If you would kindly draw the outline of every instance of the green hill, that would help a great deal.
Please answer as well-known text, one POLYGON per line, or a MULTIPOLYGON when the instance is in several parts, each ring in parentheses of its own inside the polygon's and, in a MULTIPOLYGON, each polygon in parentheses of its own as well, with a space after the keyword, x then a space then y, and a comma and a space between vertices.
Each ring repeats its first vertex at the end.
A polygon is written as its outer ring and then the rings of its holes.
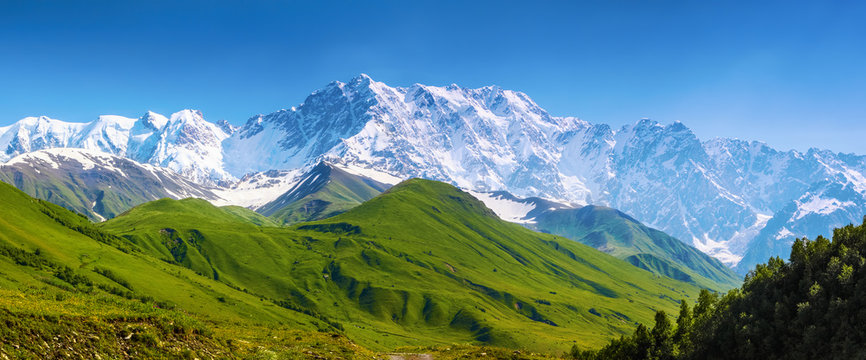
POLYGON ((529 225, 533 229, 566 237, 577 241, 622 259, 636 266, 660 275, 720 291, 724 291, 739 286, 742 282, 738 275, 716 259, 662 232, 648 227, 627 215, 615 209, 592 205, 573 209, 560 209, 544 212, 535 217, 535 224, 529 225))
POLYGON ((535 232, 501 220, 475 198, 447 184, 423 180, 410 180, 394 187, 379 196, 335 217, 287 228, 257 226, 233 213, 200 200, 162 200, 141 205, 101 226, 106 231, 121 235, 141 250, 248 293, 276 300, 281 304, 338 324, 350 338, 379 350, 400 346, 473 342, 557 352, 569 347, 575 341, 586 346, 602 345, 607 339, 631 332, 636 322, 649 321, 657 309, 674 310, 678 303, 672 299, 692 296, 698 292, 698 286, 657 276, 591 248, 563 238, 535 232))
POLYGON ((167 169, 141 164, 125 158, 82 149, 58 148, 37 151, 19 156, 16 161, 0 165, 0 180, 13 185, 20 190, 34 197, 48 201, 87 216, 94 221, 99 221, 113 217, 137 205, 165 197, 176 197, 189 196, 205 198, 213 198, 217 197, 208 188, 191 182, 167 169))
POLYGON ((312 169, 290 190, 276 199, 258 209, 256 211, 270 217, 280 224, 291 224, 331 217, 346 211, 378 195, 391 186, 371 179, 355 175, 333 166, 325 162, 321 162, 312 169))
MULTIPOLYGON (((125 240, 101 231, 85 218, 50 203, 32 198, 8 184, 0 182, 0 324, 0 358, 187 358, 281 356, 292 358, 310 352, 330 358, 355 356, 372 359, 373 354, 350 343, 346 338, 316 331, 339 331, 322 319, 283 307, 269 300, 198 275, 183 267, 170 264, 138 251, 125 240)), ((235 209, 221 209, 220 213, 241 221, 248 214, 230 215, 235 209)))

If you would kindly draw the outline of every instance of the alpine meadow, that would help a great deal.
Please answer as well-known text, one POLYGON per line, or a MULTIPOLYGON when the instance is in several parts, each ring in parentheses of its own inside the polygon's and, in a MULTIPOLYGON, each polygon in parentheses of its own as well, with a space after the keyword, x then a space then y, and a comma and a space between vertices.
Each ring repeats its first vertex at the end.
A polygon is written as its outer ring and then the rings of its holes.
POLYGON ((695 2, 486 1, 249 2, 167 1, 49 1, 0 3, 0 287, 0 359, 342 359, 401 360, 496 359, 666 360, 731 359, 866 359, 866 112, 866 24, 866 5, 857 3, 695 2))

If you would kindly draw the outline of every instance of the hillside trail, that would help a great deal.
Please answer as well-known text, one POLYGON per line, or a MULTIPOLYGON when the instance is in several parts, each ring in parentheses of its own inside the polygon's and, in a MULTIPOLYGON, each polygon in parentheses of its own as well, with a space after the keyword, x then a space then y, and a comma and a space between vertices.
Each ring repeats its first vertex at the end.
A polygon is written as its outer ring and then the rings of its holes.
POLYGON ((390 360, 432 360, 435 358, 430 354, 424 354, 402 353, 393 353, 388 355, 390 360))

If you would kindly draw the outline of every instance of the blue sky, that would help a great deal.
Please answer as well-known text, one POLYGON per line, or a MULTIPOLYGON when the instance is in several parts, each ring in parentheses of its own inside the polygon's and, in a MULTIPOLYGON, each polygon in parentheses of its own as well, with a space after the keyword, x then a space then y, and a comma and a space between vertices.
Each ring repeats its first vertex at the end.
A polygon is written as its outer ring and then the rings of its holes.
POLYGON ((88 121, 103 113, 137 117, 148 109, 167 114, 184 108, 200 109, 210 121, 225 119, 238 125, 252 115, 297 105, 311 92, 334 80, 347 80, 362 72, 395 87, 417 83, 477 87, 493 84, 524 92, 553 114, 578 116, 588 121, 619 126, 646 117, 665 123, 681 120, 703 139, 719 136, 761 140, 781 149, 818 147, 866 155, 866 3, 851 1, 776 2, 768 1, 611 1, 555 2, 382 1, 238 2, 26 1, 0 1, 0 127, 30 115, 46 115, 68 121, 88 121))

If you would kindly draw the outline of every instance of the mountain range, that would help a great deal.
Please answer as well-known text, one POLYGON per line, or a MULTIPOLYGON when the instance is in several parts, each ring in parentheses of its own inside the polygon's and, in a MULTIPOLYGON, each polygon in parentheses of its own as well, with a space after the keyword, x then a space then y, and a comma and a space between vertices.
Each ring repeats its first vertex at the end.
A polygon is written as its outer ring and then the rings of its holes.
POLYGON ((303 175, 322 161, 361 172, 400 179, 419 177, 442 181, 476 192, 505 191, 520 197, 538 197, 570 206, 596 205, 612 207, 649 226, 657 228, 713 256, 743 273, 770 255, 784 255, 795 237, 812 237, 860 219, 864 212, 866 157, 817 149, 780 151, 760 142, 731 139, 699 139, 681 122, 665 125, 645 119, 618 129, 572 117, 554 117, 522 93, 490 86, 472 90, 455 85, 390 87, 363 74, 347 82, 336 81, 309 95, 301 105, 264 115, 255 115, 238 129, 224 122, 208 123, 198 111, 184 110, 167 117, 148 112, 138 119, 104 115, 89 123, 68 123, 43 117, 26 118, 0 129, 0 160, 8 162, 2 169, 21 163, 21 156, 38 150, 61 147, 94 150, 171 170, 213 194, 213 202, 259 208, 285 194, 303 175))

